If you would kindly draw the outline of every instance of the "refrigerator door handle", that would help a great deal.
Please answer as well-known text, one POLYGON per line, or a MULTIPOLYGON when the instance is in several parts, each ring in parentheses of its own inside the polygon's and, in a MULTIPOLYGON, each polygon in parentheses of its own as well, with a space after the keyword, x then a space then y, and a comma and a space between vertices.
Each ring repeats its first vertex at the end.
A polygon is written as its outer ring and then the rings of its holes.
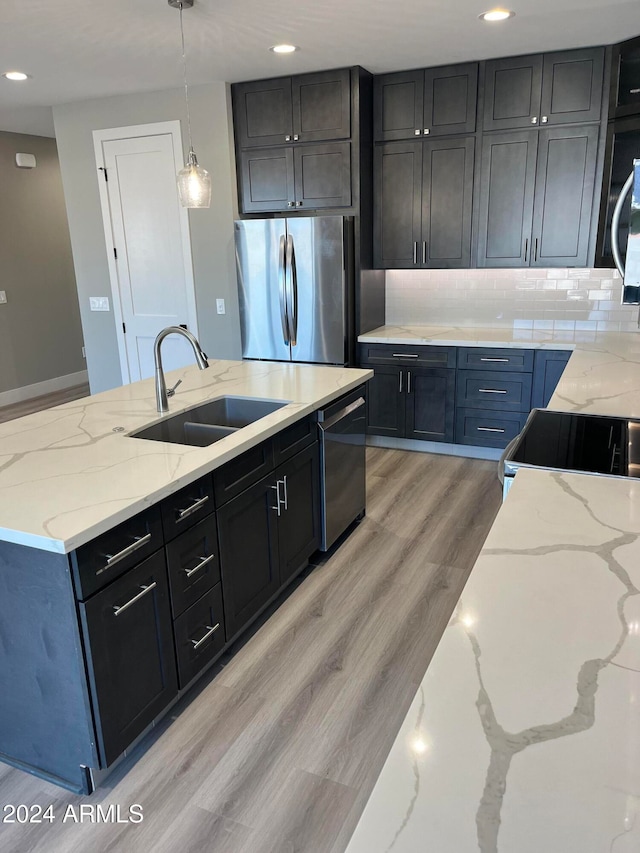
POLYGON ((279 295, 280 305, 281 320, 284 344, 289 345, 290 341, 287 305, 286 282, 286 252, 285 254, 286 239, 284 235, 281 235, 279 245, 278 274, 279 295))
POLYGON ((298 296, 297 277, 294 242, 292 235, 287 235, 286 262, 286 268, 288 284, 287 297, 288 295, 288 307, 289 329, 290 342, 293 347, 297 344, 298 312, 298 296))

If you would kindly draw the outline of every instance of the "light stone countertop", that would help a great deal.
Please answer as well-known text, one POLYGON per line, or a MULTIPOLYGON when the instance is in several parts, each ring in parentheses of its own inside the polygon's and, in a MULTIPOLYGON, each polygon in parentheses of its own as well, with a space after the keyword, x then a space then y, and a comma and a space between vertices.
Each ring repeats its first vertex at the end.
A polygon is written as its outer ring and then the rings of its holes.
MULTIPOLYGON (((500 511, 406 717, 346 853, 416 853, 421 850, 442 853, 634 853, 640 850, 640 481, 521 468, 500 511)), ((549 406, 553 409, 640 417, 640 336, 633 333, 592 333, 571 342, 574 350, 549 406)), ((467 340, 442 333, 451 345, 486 344, 491 330, 470 330, 467 340)), ((544 343, 553 349, 564 347, 552 337, 544 343)), ((499 346, 521 346, 502 336, 499 346)))
POLYGON ((0 540, 65 554, 221 465, 370 378, 373 372, 359 369, 267 362, 210 361, 209 369, 200 371, 195 365, 166 374, 168 386, 183 381, 169 403, 170 415, 225 395, 285 401, 288 405, 206 448, 130 438, 128 434, 162 419, 156 412, 154 379, 141 381, 8 422, 0 425, 0 540))

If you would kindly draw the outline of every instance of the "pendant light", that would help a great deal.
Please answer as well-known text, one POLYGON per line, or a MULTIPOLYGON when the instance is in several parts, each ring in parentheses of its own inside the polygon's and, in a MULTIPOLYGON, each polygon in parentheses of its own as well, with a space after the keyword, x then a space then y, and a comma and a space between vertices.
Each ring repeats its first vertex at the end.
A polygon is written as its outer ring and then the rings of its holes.
POLYGON ((209 208, 211 199, 211 179, 209 173, 199 165, 192 144, 191 127, 188 94, 187 74, 182 14, 184 9, 193 7, 194 0, 168 0, 169 5, 174 8, 178 8, 180 13, 180 28, 181 34, 185 97, 188 128, 189 154, 185 167, 178 172, 177 179, 178 191, 181 205, 186 208, 209 208))

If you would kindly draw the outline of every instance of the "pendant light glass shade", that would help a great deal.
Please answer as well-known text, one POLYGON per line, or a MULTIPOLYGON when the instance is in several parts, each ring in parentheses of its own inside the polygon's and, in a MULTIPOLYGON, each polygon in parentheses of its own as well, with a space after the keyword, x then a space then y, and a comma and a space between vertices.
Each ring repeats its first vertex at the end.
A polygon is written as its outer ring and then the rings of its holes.
POLYGON ((199 166, 195 153, 192 148, 189 154, 188 161, 184 168, 178 172, 177 181, 179 196, 182 207, 189 208, 210 208, 211 196, 211 179, 208 171, 199 166))
POLYGON ((199 165, 193 147, 191 135, 191 126, 189 105, 186 60, 183 23, 182 18, 183 8, 189 8, 193 6, 194 0, 168 0, 169 5, 179 9, 184 83, 189 145, 189 153, 186 166, 177 173, 177 185, 181 206, 187 208, 209 208, 211 200, 211 179, 209 173, 199 165))

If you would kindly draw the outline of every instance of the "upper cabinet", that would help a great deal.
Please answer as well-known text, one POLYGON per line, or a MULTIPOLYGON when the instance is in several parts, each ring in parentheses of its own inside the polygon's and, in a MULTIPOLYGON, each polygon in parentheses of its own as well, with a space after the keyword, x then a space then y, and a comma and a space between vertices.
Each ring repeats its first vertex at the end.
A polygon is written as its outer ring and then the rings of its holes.
MULTIPOLYGON (((306 212, 355 207, 359 204, 362 175, 363 147, 371 144, 370 115, 370 75, 361 68, 353 68, 236 84, 232 88, 234 124, 238 173, 239 207, 242 214, 306 212)), ((370 154, 363 160, 370 164, 370 154)))
POLYGON ((381 75, 374 78, 374 141, 393 141, 425 136, 435 136, 474 132, 476 128, 476 115, 478 63, 459 65, 381 75))
POLYGON ((594 122, 600 121, 604 59, 604 47, 555 53, 491 60, 486 63, 483 129, 487 131, 531 128, 539 125, 594 122))
POLYGON ((640 114, 640 36, 615 45, 613 51, 609 118, 619 118, 640 114))
POLYGON ((335 71, 243 83, 234 86, 234 118, 239 147, 242 149, 298 142, 314 142, 349 138, 351 134, 350 101, 350 74, 348 68, 335 71))

